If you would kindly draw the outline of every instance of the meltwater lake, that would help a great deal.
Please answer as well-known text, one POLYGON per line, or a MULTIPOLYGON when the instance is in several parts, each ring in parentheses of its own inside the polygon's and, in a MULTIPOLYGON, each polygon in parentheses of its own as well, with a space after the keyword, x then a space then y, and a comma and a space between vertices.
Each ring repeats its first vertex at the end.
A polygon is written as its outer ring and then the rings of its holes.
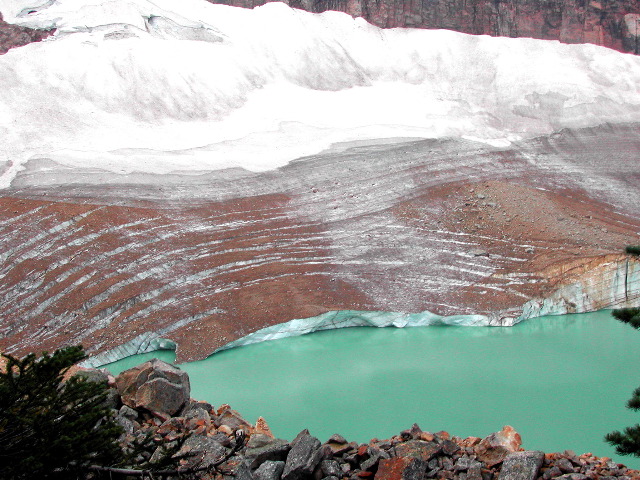
MULTIPOLYGON (((190 374, 193 398, 207 401, 216 406, 227 402, 253 424, 259 415, 265 418, 276 436, 291 440, 304 427, 324 442, 332 433, 340 433, 351 441, 365 442, 374 437, 387 438, 417 422, 423 430, 434 432, 444 429, 453 435, 482 437, 509 424, 521 434, 524 448, 550 452, 568 449, 610 457, 633 468, 640 468, 640 459, 617 456, 603 440, 605 433, 638 423, 640 415, 625 408, 626 402, 640 382, 640 332, 615 320, 607 310, 594 313, 544 317, 527 320, 513 327, 471 327, 437 326, 409 328, 348 328, 265 342, 220 352, 202 361, 179 365, 190 374)), ((153 357, 174 361, 173 351, 159 351, 127 358, 105 366, 115 374, 153 357)))

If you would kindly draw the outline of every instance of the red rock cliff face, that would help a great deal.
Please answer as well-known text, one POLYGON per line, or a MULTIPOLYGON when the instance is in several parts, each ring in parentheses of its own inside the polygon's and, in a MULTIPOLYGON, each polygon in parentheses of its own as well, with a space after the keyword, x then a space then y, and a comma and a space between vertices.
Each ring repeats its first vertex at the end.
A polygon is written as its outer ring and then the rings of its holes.
MULTIPOLYGON (((285 0, 293 7, 315 12, 334 10, 346 12, 354 16, 361 16, 375 25, 386 28, 395 27, 440 28, 474 34, 559 40, 566 43, 593 43, 626 52, 638 53, 640 49, 640 3, 636 0, 285 0)), ((221 3, 250 8, 267 3, 263 0, 208 0, 214 3, 221 3)))
POLYGON ((2 14, 0 11, 0 55, 7 53, 8 50, 12 48, 26 45, 30 43, 37 42, 53 34, 54 30, 40 30, 17 26, 8 23, 3 20, 2 14))

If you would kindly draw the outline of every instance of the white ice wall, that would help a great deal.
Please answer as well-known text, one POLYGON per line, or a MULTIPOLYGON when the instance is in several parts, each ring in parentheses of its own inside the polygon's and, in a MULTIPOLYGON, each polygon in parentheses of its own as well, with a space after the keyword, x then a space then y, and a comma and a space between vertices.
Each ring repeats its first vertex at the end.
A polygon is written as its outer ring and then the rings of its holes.
POLYGON ((6 20, 33 27, 58 29, 54 38, 12 50, 0 58, 0 187, 6 187, 31 158, 47 158, 65 166, 99 168, 115 172, 198 172, 237 166, 253 170, 273 169, 301 156, 317 153, 335 142, 390 137, 464 137, 498 145, 568 127, 583 127, 608 122, 640 121, 640 58, 591 45, 564 45, 557 42, 472 36, 453 32, 404 29, 382 30, 338 12, 310 14, 274 2, 252 10, 210 4, 202 0, 111 1, 67 0, 41 1, 0 0, 0 9, 6 20))

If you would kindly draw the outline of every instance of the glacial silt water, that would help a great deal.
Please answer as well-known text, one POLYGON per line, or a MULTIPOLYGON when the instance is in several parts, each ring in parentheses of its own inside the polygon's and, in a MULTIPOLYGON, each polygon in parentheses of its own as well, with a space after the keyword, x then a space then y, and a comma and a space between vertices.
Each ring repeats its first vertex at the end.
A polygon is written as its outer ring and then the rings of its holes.
MULTIPOLYGON (((192 396, 218 405, 228 403, 252 423, 260 416, 265 417, 276 436, 291 439, 304 427, 323 440, 333 433, 340 433, 350 440, 365 441, 373 437, 386 438, 416 422, 426 431, 446 430, 457 436, 484 436, 509 423, 523 436, 523 448, 550 451, 571 449, 578 453, 591 452, 600 456, 609 456, 629 466, 640 467, 640 461, 616 455, 603 440, 604 433, 638 423, 638 416, 624 407, 632 391, 640 385, 640 333, 614 320, 607 311, 587 314, 536 318, 512 327, 464 327, 438 326, 400 329, 352 328, 322 332, 252 345, 221 352, 205 360, 182 365, 192 379, 192 396)), ((155 356, 171 362, 174 353, 165 351, 128 358, 107 366, 115 373, 155 356)))

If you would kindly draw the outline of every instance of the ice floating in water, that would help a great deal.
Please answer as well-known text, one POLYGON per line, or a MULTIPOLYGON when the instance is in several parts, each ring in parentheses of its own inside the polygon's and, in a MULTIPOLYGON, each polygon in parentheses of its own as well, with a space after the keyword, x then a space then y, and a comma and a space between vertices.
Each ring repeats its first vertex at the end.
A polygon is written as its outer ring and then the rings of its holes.
POLYGON ((404 29, 383 30, 335 11, 316 15, 273 2, 252 10, 210 4, 202 0, 55 1, 0 0, 4 20, 32 27, 59 29, 49 40, 13 50, 0 58, 0 187, 6 187, 29 159, 47 159, 71 168, 98 168, 117 173, 144 172, 198 172, 234 167, 258 171, 277 168, 294 159, 321 151, 338 142, 399 137, 462 137, 501 147, 514 140, 551 132, 564 127, 586 127, 608 122, 640 121, 640 58, 593 45, 564 45, 557 42, 467 35, 453 32, 404 29))

